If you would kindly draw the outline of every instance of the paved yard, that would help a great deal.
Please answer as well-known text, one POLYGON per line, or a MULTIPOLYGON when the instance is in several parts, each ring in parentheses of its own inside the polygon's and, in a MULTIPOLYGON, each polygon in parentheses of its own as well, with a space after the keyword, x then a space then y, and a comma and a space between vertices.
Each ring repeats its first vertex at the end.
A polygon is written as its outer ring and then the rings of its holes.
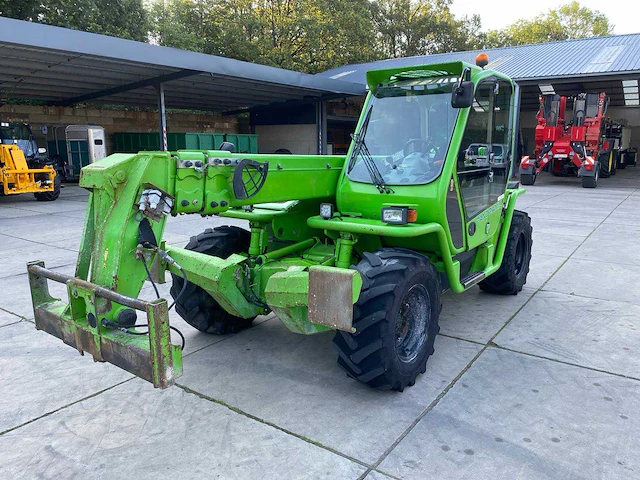
MULTIPOLYGON (((188 338, 180 386, 161 391, 108 364, 97 364, 47 334, 35 330, 25 265, 28 260, 41 259, 54 269, 72 274, 80 239, 87 194, 77 186, 65 186, 59 201, 41 204, 28 195, 0 200, 0 478, 181 478, 262 479, 561 479, 640 479, 640 203, 640 168, 627 168, 593 190, 582 189, 578 180, 544 177, 519 200, 519 208, 530 213, 535 231, 531 273, 524 291, 518 296, 501 297, 484 294, 476 288, 462 295, 445 294, 436 352, 416 385, 402 393, 374 391, 347 378, 337 366, 331 346, 332 333, 306 337, 290 333, 273 317, 262 318, 253 329, 219 338, 197 332, 172 312, 171 320, 188 338)), ((167 243, 182 245, 205 228, 230 221, 187 216, 168 220, 167 243)), ((63 287, 50 282, 52 292, 65 296, 63 287)), ((152 298, 148 285, 141 295, 152 298)), ((161 289, 168 297, 168 284, 161 289)))

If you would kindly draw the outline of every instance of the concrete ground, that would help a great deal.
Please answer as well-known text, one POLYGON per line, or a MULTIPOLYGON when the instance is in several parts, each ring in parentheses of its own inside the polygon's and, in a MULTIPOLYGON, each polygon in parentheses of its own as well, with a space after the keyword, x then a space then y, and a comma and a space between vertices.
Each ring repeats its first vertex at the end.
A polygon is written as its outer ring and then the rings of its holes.
MULTIPOLYGON (((519 208, 530 213, 534 228, 533 258, 527 286, 518 296, 493 296, 474 289, 461 295, 445 294, 436 351, 416 385, 403 393, 374 391, 350 379, 337 367, 331 345, 332 333, 306 337, 290 333, 273 317, 262 318, 253 328, 238 334, 218 337, 198 333, 172 312, 171 320, 187 337, 183 375, 176 386, 162 391, 108 364, 99 364, 35 328, 24 263, 39 258, 58 271, 73 273, 82 227, 87 194, 77 186, 66 186, 58 202, 38 203, 29 195, 0 199, 0 478, 150 478, 291 479, 499 479, 640 479, 640 294, 640 169, 629 168, 591 190, 581 188, 578 180, 543 177, 519 201, 519 208)), ((167 243, 186 244, 190 235, 227 221, 187 216, 168 221, 167 243)), ((64 287, 51 283, 51 292, 65 296, 64 287)), ((149 285, 141 295, 152 298, 149 285)))

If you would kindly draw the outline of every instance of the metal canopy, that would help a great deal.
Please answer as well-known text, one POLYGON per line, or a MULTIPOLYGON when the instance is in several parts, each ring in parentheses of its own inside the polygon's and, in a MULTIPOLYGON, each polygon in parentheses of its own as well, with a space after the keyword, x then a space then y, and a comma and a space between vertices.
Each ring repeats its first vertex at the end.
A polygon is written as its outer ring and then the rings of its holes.
MULTIPOLYGON (((567 79, 563 82, 554 82, 551 84, 557 94, 569 97, 573 97, 584 92, 605 92, 609 98, 610 102, 609 107, 618 107, 625 106, 622 78, 605 80, 587 81, 584 79, 567 79)), ((521 86, 521 109, 527 111, 537 110, 539 107, 539 97, 541 91, 537 84, 526 84, 521 86)), ((547 84, 547 82, 539 82, 542 84, 547 84)))
POLYGON ((0 98, 23 98, 42 101, 50 105, 70 105, 83 102, 157 108, 158 94, 154 86, 162 83, 167 108, 219 111, 237 110, 259 105, 290 101, 316 101, 337 96, 362 94, 362 87, 358 84, 215 56, 152 45, 145 43, 0 17, 0 98))
MULTIPOLYGON (((611 106, 625 106, 621 80, 630 79, 640 79, 640 34, 630 34, 499 48, 486 50, 490 61, 488 67, 506 74, 516 81, 522 88, 522 106, 524 110, 537 109, 540 92, 538 84, 551 84, 557 93, 564 95, 575 95, 582 92, 596 92, 605 91, 611 98, 611 106)), ((366 84, 365 74, 368 70, 463 60, 473 64, 479 51, 467 51, 400 58, 340 67, 317 75, 330 78, 366 84)))

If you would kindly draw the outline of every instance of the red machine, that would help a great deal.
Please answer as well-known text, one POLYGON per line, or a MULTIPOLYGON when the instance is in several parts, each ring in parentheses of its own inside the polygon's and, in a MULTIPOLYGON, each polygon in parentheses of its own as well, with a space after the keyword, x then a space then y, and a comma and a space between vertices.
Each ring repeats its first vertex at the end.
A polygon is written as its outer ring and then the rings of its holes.
POLYGON ((582 186, 586 188, 596 188, 600 174, 600 164, 597 159, 600 151, 603 147, 603 139, 602 134, 607 120, 605 116, 608 104, 608 96, 604 93, 581 93, 574 100, 572 121, 567 124, 565 116, 567 97, 556 94, 549 94, 540 96, 540 108, 537 114, 538 123, 535 133, 536 147, 532 158, 528 156, 522 158, 520 168, 520 177, 522 185, 533 185, 538 174, 549 164, 549 170, 556 176, 577 176, 582 178, 582 186))

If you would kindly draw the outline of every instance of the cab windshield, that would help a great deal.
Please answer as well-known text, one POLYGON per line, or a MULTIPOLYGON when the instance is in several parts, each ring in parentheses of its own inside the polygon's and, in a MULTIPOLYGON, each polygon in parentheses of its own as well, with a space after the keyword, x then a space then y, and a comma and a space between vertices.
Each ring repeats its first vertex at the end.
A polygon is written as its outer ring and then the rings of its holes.
POLYGON ((451 107, 451 93, 458 79, 454 77, 440 76, 436 77, 401 80, 375 89, 368 105, 364 120, 358 134, 354 136, 354 144, 348 166, 347 173, 350 179, 359 182, 376 183, 371 172, 370 163, 375 163, 373 170, 377 170, 386 185, 424 184, 431 182, 440 176, 459 110, 451 107))
POLYGON ((0 126, 0 143, 11 144, 16 144, 23 152, 25 156, 30 157, 35 155, 37 150, 34 144, 32 143, 29 130, 25 125, 17 124, 9 124, 5 126, 0 126))

